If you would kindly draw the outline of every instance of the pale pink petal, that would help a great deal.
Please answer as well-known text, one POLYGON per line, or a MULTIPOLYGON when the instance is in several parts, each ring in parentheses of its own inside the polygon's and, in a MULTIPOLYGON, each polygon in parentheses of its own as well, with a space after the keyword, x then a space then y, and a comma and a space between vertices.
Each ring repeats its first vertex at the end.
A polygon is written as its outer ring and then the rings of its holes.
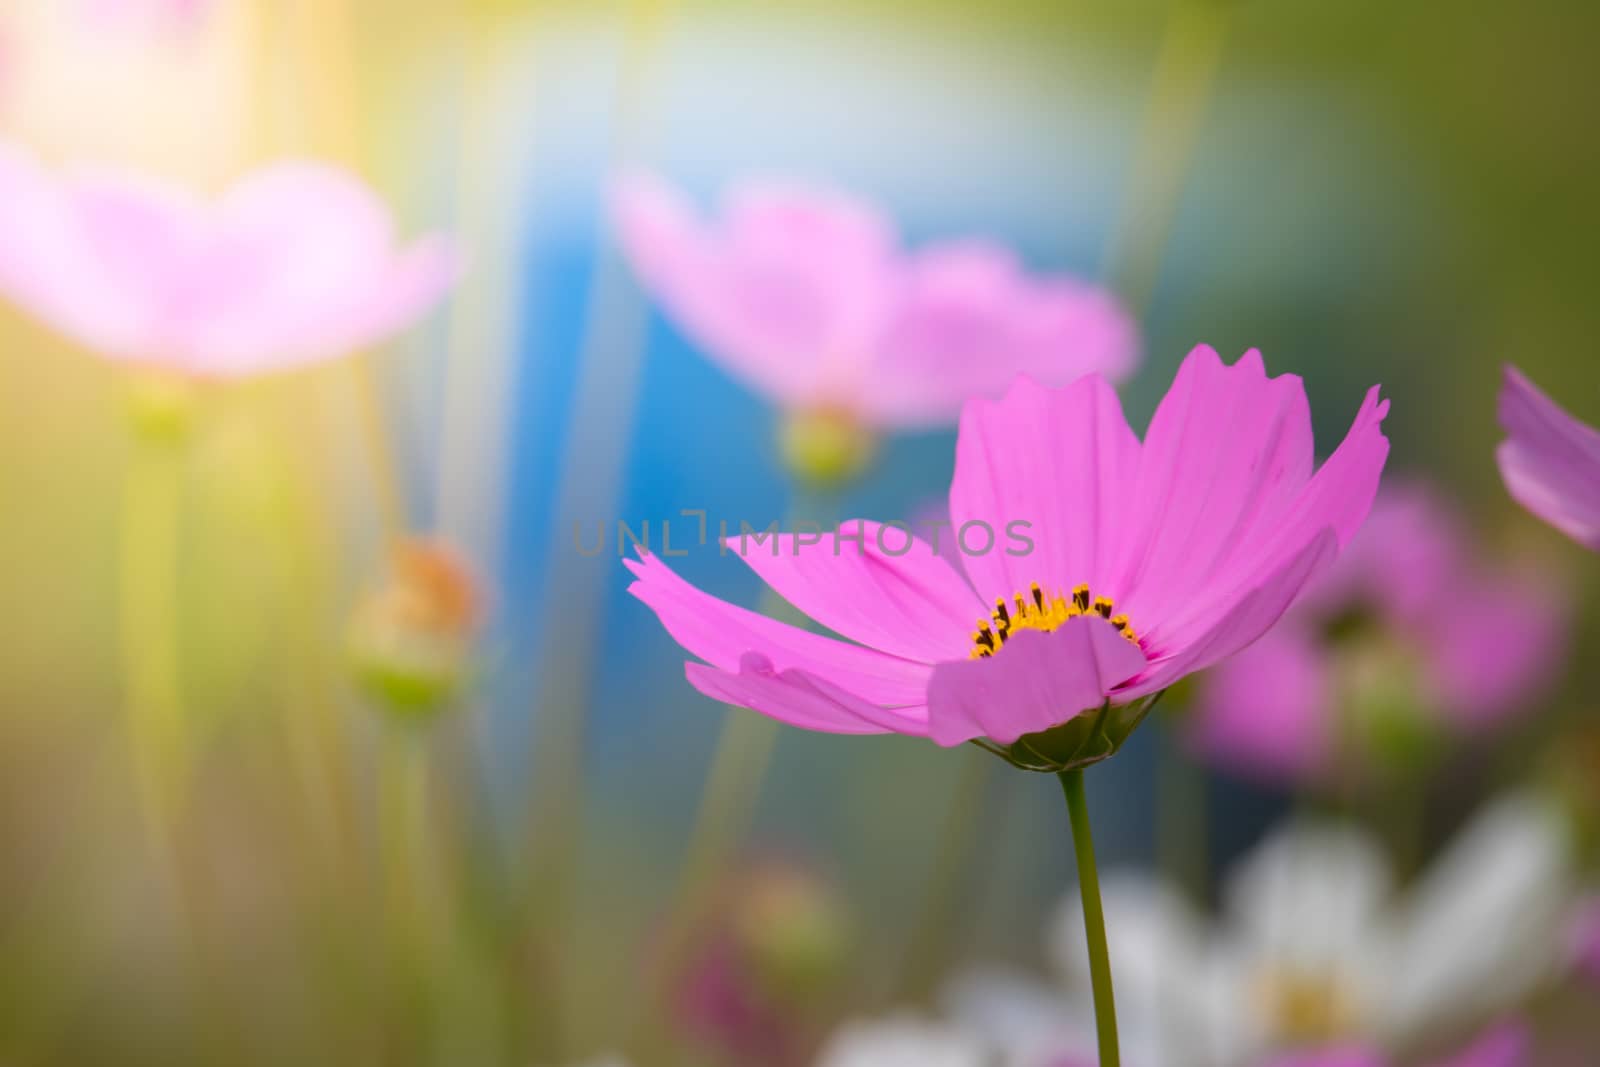
POLYGON ((453 258, 437 238, 397 250, 387 208, 357 178, 334 167, 311 163, 281 164, 246 177, 215 203, 207 203, 145 178, 88 171, 63 177, 48 173, 21 149, 0 143, 0 271, 0 289, 46 323, 108 358, 150 363, 202 377, 226 377, 265 371, 362 347, 411 322, 436 301, 455 276, 453 258))
POLYGON ((763 657, 775 672, 797 669, 830 681, 868 703, 891 708, 924 704, 930 666, 811 633, 722 601, 689 585, 655 555, 641 554, 641 559, 625 561, 636 578, 628 590, 655 611, 668 631, 687 651, 723 671, 738 672, 751 652, 763 657))
POLYGON ((999 653, 991 657, 945 662, 935 667, 927 691, 929 736, 940 745, 950 746, 981 737, 1008 745, 1024 734, 1045 730, 1103 705, 1113 688, 1145 669, 1145 655, 1105 620, 1092 616, 1074 618, 1050 633, 1026 630, 1011 635, 999 653))
POLYGON ((888 222, 866 205, 835 192, 776 183, 748 183, 732 190, 715 227, 701 223, 683 197, 658 180, 637 176, 619 183, 612 197, 612 213, 620 244, 645 284, 688 335, 737 376, 784 405, 834 405, 855 411, 861 391, 861 376, 893 292, 894 236, 888 222))
POLYGON ((1122 700, 1130 700, 1163 690, 1184 676, 1217 663, 1249 646, 1269 630, 1281 617, 1308 582, 1330 565, 1338 554, 1338 536, 1332 528, 1323 531, 1238 599, 1230 599, 1208 623, 1208 627, 1184 643, 1181 650, 1151 661, 1149 670, 1116 696, 1122 700))
POLYGON ((862 520, 851 520, 824 534, 815 544, 789 533, 761 541, 729 539, 728 547, 798 610, 847 638, 903 658, 930 663, 965 656, 971 650, 975 621, 987 616, 987 610, 962 577, 924 541, 905 530, 862 520))
POLYGON ((1098 586, 1121 542, 1140 453, 1139 442, 1127 424, 1114 390, 1096 374, 1058 390, 1048 390, 1027 379, 1018 379, 1000 401, 972 400, 963 412, 950 497, 950 514, 955 536, 964 538, 963 565, 984 602, 1026 591, 1034 581, 1051 591, 1066 591, 1083 582, 1098 586))
MULTIPOLYGON (((376 344, 414 324, 436 306, 461 276, 461 261, 452 241, 440 235, 430 235, 397 252, 383 270, 373 275, 365 286, 353 287, 342 302, 330 301, 321 315, 309 322, 303 332, 287 341, 283 348, 270 356, 271 369, 282 369, 348 354, 376 344)), ((210 359, 209 363, 216 373, 248 373, 266 367, 243 360, 210 359)))
POLYGON ((1321 778, 1333 757, 1335 712, 1333 690, 1326 657, 1309 635, 1285 621, 1246 649, 1214 667, 1202 677, 1197 696, 1186 721, 1190 742, 1212 763, 1263 781, 1297 783, 1321 778))
POLYGON ((1020 372, 1050 386, 1060 386, 1091 372, 1118 381, 1126 376, 1137 362, 1138 334, 1131 318, 1109 292, 1062 277, 1029 278, 1006 248, 986 242, 969 241, 933 246, 911 258, 895 310, 880 341, 863 402, 874 420, 902 425, 947 421, 973 396, 998 396, 1020 372))
POLYGON ((1310 413, 1299 377, 1267 378, 1259 352, 1250 351, 1233 366, 1225 366, 1213 350, 1202 345, 1188 356, 1153 418, 1141 453, 1135 496, 1137 503, 1118 539, 1122 552, 1108 593, 1122 601, 1148 646, 1163 648, 1174 618, 1190 611, 1215 616, 1217 606, 1198 594, 1226 574, 1240 547, 1253 532, 1277 530, 1311 475, 1313 454, 1310 413))
POLYGON ((614 237, 642 286, 662 305, 673 322, 731 375, 785 408, 805 403, 815 392, 819 378, 817 354, 811 351, 793 357, 775 356, 760 345, 744 345, 739 327, 727 325, 726 295, 723 288, 724 269, 713 232, 698 218, 692 205, 678 190, 651 176, 634 174, 615 183, 610 193, 609 210, 614 237))
POLYGON ((146 180, 106 174, 82 177, 72 186, 50 173, 21 147, 0 141, 0 254, 0 291, 53 328, 85 345, 114 358, 150 356, 159 314, 159 297, 178 271, 198 225, 198 210, 173 190, 146 180))
POLYGON ((1499 419, 1509 436, 1496 453, 1508 492, 1526 508, 1589 549, 1600 550, 1600 432, 1578 421, 1544 394, 1514 367, 1507 366, 1499 403, 1499 419))
POLYGON ((68 178, 63 190, 77 234, 67 242, 79 259, 77 276, 69 280, 76 297, 67 304, 77 323, 57 320, 63 330, 115 358, 154 359, 168 343, 167 304, 190 259, 196 255, 209 237, 203 204, 180 189, 144 177, 99 171, 82 171, 68 178), (103 315, 111 308, 125 308, 115 316, 127 322, 127 332, 112 345, 109 335, 96 339, 86 317, 103 315))
MULTIPOLYGON (((183 288, 169 295, 171 331, 182 339, 195 372, 248 373, 338 352, 337 345, 360 346, 378 339, 351 330, 352 323, 404 324, 417 307, 400 308, 392 319, 372 307, 394 299, 416 300, 415 268, 397 267, 394 228, 387 210, 369 188, 344 170, 312 163, 287 163, 259 171, 232 188, 220 201, 211 245, 192 261, 183 288), (398 278, 412 291, 395 293, 388 287, 398 278)), ((444 286, 424 286, 423 295, 432 300, 444 286)))
POLYGON ((686 677, 697 690, 716 700, 753 710, 786 724, 815 731, 846 734, 897 733, 923 737, 928 732, 926 707, 879 708, 820 677, 799 669, 777 671, 765 657, 749 652, 742 660, 736 673, 696 663, 686 663, 686 677))

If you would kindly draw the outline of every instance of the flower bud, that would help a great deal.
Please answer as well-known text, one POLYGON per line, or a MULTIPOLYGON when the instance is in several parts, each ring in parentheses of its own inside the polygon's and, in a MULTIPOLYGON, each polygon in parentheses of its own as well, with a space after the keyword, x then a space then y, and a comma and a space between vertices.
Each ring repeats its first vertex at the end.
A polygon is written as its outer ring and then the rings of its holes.
POLYGON ((821 488, 836 487, 857 477, 870 463, 876 452, 876 439, 874 434, 848 413, 832 409, 815 409, 787 414, 779 431, 779 445, 785 465, 801 481, 821 488))
POLYGON ((448 704, 459 691, 468 673, 473 640, 480 621, 481 607, 477 583, 459 556, 442 543, 408 538, 394 546, 387 582, 361 602, 352 617, 348 645, 352 665, 362 688, 388 711, 408 717, 426 717, 448 704))
POLYGON ((768 860, 733 876, 716 895, 716 906, 709 909, 673 999, 676 1022, 686 1033, 732 1063, 793 1063, 816 1019, 816 1007, 845 972, 850 939, 843 905, 829 884, 806 867, 768 860))
POLYGON ((843 906, 831 886, 811 872, 799 867, 773 865, 753 874, 733 913, 736 937, 760 982, 777 998, 804 999, 838 978, 843 968, 850 940, 843 906))

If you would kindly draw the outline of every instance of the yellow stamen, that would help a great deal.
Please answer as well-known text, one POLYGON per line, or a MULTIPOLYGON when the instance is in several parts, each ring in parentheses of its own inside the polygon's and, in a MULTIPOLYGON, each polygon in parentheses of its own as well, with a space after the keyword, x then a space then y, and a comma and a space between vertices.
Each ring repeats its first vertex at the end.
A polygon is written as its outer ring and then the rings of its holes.
POLYGON ((1109 621, 1119 633, 1136 645, 1140 642, 1126 614, 1114 614, 1114 603, 1110 597, 1093 597, 1088 584, 1080 584, 1072 590, 1070 599, 1057 592, 1047 592, 1037 583, 1032 583, 1026 593, 1016 591, 1010 599, 997 597, 991 618, 978 620, 972 639, 974 644, 969 656, 974 659, 989 657, 996 653, 1014 633, 1023 630, 1052 631, 1070 619, 1083 616, 1092 612, 1109 621))

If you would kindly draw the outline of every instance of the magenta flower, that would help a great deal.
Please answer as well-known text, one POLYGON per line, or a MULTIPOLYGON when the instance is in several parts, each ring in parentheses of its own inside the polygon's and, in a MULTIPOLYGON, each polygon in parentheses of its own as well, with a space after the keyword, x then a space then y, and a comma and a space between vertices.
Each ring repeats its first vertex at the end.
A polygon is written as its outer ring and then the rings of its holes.
POLYGON ((1092 371, 1118 382, 1137 363, 1137 334, 1132 320, 1107 291, 1062 276, 1028 276, 1007 249, 979 240, 936 245, 913 254, 899 248, 891 223, 871 206, 841 193, 781 184, 748 183, 731 189, 715 222, 702 220, 681 193, 655 178, 633 177, 619 184, 613 198, 613 219, 622 249, 641 280, 683 330, 723 368, 786 411, 840 414, 874 430, 952 422, 969 396, 996 396, 1021 372, 1046 385, 1064 384, 1092 371))
POLYGON ((1347 755, 1370 755, 1370 749, 1424 730, 1472 734, 1494 728, 1527 703, 1554 674, 1565 653, 1566 604, 1542 575, 1491 565, 1474 558, 1465 528, 1455 512, 1425 486, 1411 485, 1382 492, 1366 526, 1335 567, 1306 594, 1293 612, 1264 640, 1210 672, 1201 684, 1190 721, 1193 741, 1212 761, 1264 780, 1299 782, 1324 780, 1347 755))
POLYGON ((1524 507, 1589 549, 1600 550, 1600 433, 1569 415, 1513 367, 1507 365, 1499 401, 1499 421, 1510 437, 1498 447, 1497 458, 1508 492, 1524 507))
POLYGON ((90 173, 52 174, 19 147, 0 143, 0 291, 49 325, 106 358, 200 378, 239 378, 335 357, 381 340, 416 320, 437 302, 458 271, 446 241, 433 236, 401 248, 389 212, 369 188, 352 175, 323 163, 284 163, 255 172, 209 202, 146 179, 90 173))
POLYGON ((790 534, 733 548, 778 594, 846 641, 806 632, 715 599, 687 584, 652 554, 631 562, 634 594, 655 610, 670 633, 700 661, 687 664, 687 678, 701 693, 803 728, 839 733, 893 732, 930 738, 942 746, 975 740, 1034 770, 1079 766, 1114 752, 1154 693, 1244 648, 1267 631, 1309 582, 1328 567, 1367 516, 1389 447, 1380 427, 1389 405, 1371 390, 1344 442, 1315 474, 1308 404, 1298 377, 1269 378, 1254 350, 1230 368, 1203 346, 1188 356, 1141 443, 1125 421, 1117 397, 1103 375, 1091 374, 1053 391, 1023 377, 997 402, 975 398, 963 411, 949 508, 967 574, 959 574, 929 542, 900 527, 855 521, 816 545, 790 534), (1085 728, 1040 736, 1075 719, 1085 728))

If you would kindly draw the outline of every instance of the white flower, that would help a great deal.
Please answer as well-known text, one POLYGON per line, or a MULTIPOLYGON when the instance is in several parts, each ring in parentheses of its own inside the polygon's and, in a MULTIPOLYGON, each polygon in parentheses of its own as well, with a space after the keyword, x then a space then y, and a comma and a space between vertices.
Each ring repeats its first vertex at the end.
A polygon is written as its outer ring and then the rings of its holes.
POLYGON ((861 1021, 845 1025, 830 1038, 817 1060, 817 1067, 990 1067, 992 1061, 983 1042, 973 1035, 957 1027, 907 1017, 878 1021, 861 1021))
MULTIPOLYGON (((957 1023, 982 1036, 994 1048, 1003 1050, 1002 1067, 1093 1067, 1097 1060, 1095 1029, 1089 997, 1074 998, 1058 988, 1020 972, 988 969, 970 971, 947 982, 940 997, 947 1014, 957 1023)), ((1123 1041, 1126 1063, 1144 1065, 1147 1061, 1140 1050, 1123 1041)))
MULTIPOLYGON (((1560 965, 1563 922, 1572 894, 1566 825, 1552 807, 1527 794, 1500 799, 1476 818, 1414 885, 1399 893, 1379 844, 1354 827, 1327 821, 1294 821, 1273 833, 1238 865, 1225 885, 1222 915, 1204 918, 1177 893, 1144 876, 1111 875, 1102 884, 1124 1059, 1141 1067, 1237 1067, 1298 1046, 1354 1043, 1389 1048, 1506 1009, 1560 965)), ((1058 1063, 1095 1062, 1082 913, 1075 895, 1061 908, 1051 943, 1070 984, 1059 989, 1018 976, 971 974, 946 987, 946 1006, 954 1019, 1008 1049, 1007 1067, 1054 1067, 1058 1063)))

